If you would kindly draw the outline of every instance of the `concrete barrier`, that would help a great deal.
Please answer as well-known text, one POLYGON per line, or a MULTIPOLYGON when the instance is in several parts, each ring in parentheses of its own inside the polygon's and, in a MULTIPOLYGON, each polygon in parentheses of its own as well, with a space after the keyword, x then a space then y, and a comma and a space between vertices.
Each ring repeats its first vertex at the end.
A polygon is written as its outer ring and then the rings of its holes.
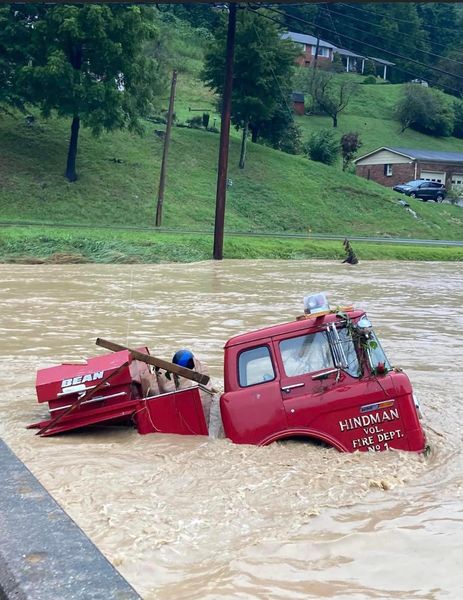
POLYGON ((13 453, 4 442, 0 439, 0 600, 141 600, 140 596, 114 568, 80 529, 51 497, 25 466, 13 453))

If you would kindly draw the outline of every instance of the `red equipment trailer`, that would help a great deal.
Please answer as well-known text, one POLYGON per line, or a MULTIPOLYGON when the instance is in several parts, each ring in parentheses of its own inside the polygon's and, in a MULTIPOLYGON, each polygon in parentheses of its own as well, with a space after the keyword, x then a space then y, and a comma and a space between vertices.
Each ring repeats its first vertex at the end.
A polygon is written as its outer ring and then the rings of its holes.
MULTIPOLYGON (((364 311, 350 307, 334 311, 330 310, 323 296, 308 297, 306 312, 294 321, 235 336, 224 345, 224 392, 220 399, 220 409, 225 435, 235 443, 263 445, 288 437, 304 437, 326 443, 344 452, 393 450, 424 451, 426 442, 419 418, 419 409, 408 377, 400 370, 390 365, 364 311)), ((98 339, 98 344, 118 352, 89 359, 85 365, 63 365, 40 370, 37 375, 37 396, 39 402, 48 402, 52 418, 30 426, 39 428, 39 435, 49 435, 93 424, 122 422, 131 419, 140 433, 169 433, 207 435, 208 430, 201 397, 209 378, 189 369, 152 357, 146 347, 133 350, 98 339), (193 387, 153 393, 149 383, 158 377, 160 369, 171 373, 176 384, 179 376, 196 381, 193 387)))

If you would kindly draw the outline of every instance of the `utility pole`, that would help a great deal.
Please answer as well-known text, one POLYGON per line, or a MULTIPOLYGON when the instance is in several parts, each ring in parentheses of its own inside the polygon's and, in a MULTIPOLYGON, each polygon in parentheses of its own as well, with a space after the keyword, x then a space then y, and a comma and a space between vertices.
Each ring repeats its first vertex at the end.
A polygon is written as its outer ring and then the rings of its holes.
POLYGON ((172 76, 171 88, 167 121, 164 139, 164 143, 159 185, 155 225, 157 227, 161 226, 162 220, 162 212, 167 165, 167 161, 171 130, 173 115, 177 75, 177 71, 174 69, 172 76))
POLYGON ((229 3, 229 9, 226 54, 225 77, 221 123, 217 184, 213 258, 216 260, 222 260, 223 256, 223 249, 224 227, 226 194, 228 165, 229 139, 231 111, 231 103, 233 80, 233 65, 236 23, 237 5, 233 3, 229 3))

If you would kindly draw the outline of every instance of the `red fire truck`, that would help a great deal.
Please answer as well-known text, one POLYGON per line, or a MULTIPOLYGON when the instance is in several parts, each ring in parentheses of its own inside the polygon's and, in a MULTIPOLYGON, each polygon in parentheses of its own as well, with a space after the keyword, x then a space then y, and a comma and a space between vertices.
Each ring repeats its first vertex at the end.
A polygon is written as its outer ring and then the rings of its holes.
MULTIPOLYGON (((293 321, 235 336, 226 342, 224 352, 224 391, 219 398, 224 434, 234 443, 264 445, 286 438, 306 438, 327 444, 345 452, 395 449, 419 452, 425 450, 425 437, 420 422, 419 407, 407 375, 400 369, 391 366, 365 312, 352 307, 330 310, 324 294, 305 298, 305 312, 293 321)), ((213 393, 207 387, 210 377, 152 356, 147 348, 131 349, 98 339, 98 344, 116 352, 86 360, 85 364, 66 364, 38 371, 36 385, 38 402, 48 402, 51 418, 30 426, 38 428, 40 435, 50 435, 99 423, 112 423, 130 420, 141 433, 208 434, 207 416, 201 396, 213 393), (167 373, 173 386, 167 391, 145 384, 167 373), (187 380, 192 384, 188 387, 178 384, 187 380)))

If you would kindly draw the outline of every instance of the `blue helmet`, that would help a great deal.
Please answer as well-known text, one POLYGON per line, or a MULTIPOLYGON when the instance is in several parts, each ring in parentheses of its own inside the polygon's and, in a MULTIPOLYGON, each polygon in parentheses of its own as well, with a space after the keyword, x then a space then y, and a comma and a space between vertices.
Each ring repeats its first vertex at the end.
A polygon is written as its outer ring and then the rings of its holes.
POLYGON ((181 349, 174 354, 172 361, 174 364, 191 369, 194 369, 194 358, 192 352, 186 349, 181 349))

